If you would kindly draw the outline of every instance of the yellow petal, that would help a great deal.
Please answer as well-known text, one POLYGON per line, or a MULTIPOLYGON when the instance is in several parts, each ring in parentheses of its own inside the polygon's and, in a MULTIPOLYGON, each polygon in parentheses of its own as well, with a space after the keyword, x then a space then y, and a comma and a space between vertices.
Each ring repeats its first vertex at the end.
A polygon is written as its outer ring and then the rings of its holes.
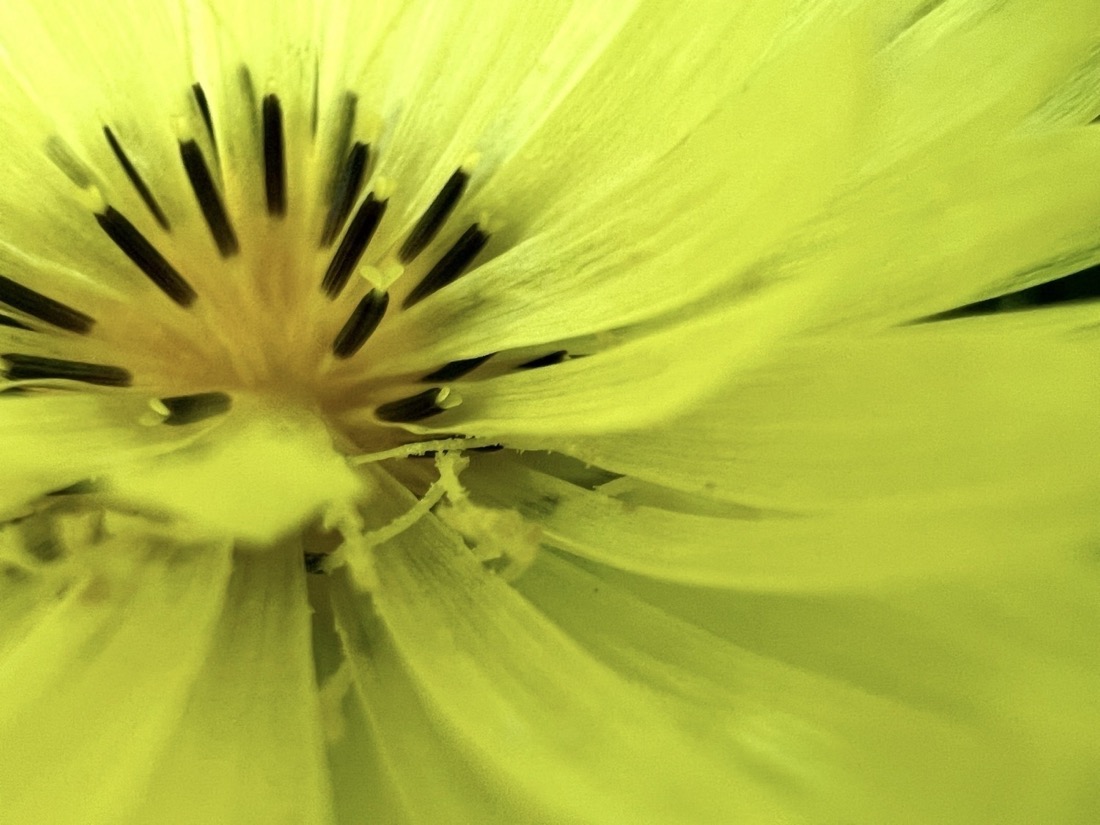
MULTIPOLYGON (((432 717, 492 782, 504 782, 533 812, 535 821, 670 822, 726 823, 751 816, 766 820, 776 817, 775 805, 757 786, 731 786, 729 755, 724 743, 715 741, 702 718, 678 719, 655 694, 601 666, 498 578, 484 569, 462 541, 429 516, 379 550, 375 559, 379 585, 371 600, 359 598, 360 613, 373 607, 432 717)), ((368 613, 360 621, 373 621, 368 613)))
MULTIPOLYGON (((1007 630, 991 612, 950 610, 941 595, 919 614, 920 619, 861 600, 815 603, 806 599, 767 600, 740 594, 715 598, 696 588, 678 588, 682 601, 729 630, 725 639, 642 600, 620 579, 597 567, 587 571, 547 553, 517 584, 521 592, 599 659, 627 677, 652 687, 673 706, 707 715, 710 728, 728 736, 741 758, 730 762, 730 786, 760 782, 784 808, 775 821, 948 823, 1057 821, 1084 825, 1097 815, 1096 800, 1086 792, 1096 747, 1085 734, 1066 734, 1073 725, 1093 729, 1097 713, 1089 692, 1097 670, 1068 667, 1081 650, 1052 652, 1028 643, 1024 620, 1007 630), (1066 719, 1044 729, 1038 719, 1063 711, 1066 719)), ((1039 622, 1070 630, 1064 613, 1056 609, 1039 622)), ((1003 604, 1039 610, 1041 601, 1026 599, 1003 604)), ((935 591, 930 588, 912 593, 911 608, 935 591)), ((973 600, 979 589, 961 588, 951 596, 973 600)), ((1077 662, 1092 663, 1097 655, 1091 650, 1077 662)))
POLYGON ((243 554, 236 558, 223 612, 214 630, 215 640, 159 761, 152 766, 150 782, 132 819, 133 823, 280 822, 324 825, 333 821, 318 697, 310 645, 310 612, 306 598, 300 547, 290 544, 264 555, 243 554))
MULTIPOLYGON (((430 419, 430 430, 447 432, 456 429, 465 433, 504 439, 554 436, 561 438, 633 428, 665 419, 709 393, 720 377, 746 369, 764 358, 768 347, 811 310, 817 297, 798 288, 777 287, 719 312, 710 313, 620 344, 597 354, 538 369, 524 370, 481 382, 458 382, 454 386, 462 401, 456 408, 430 419)), ((428 427, 410 425, 409 429, 430 431, 428 427)))
POLYGON ((493 457, 474 462, 461 479, 472 492, 486 495, 495 506, 516 509, 543 529, 544 542, 594 561, 653 578, 710 587, 805 591, 875 587, 891 581, 937 579, 1015 569, 1029 569, 1056 554, 1066 556, 1079 553, 1096 531, 1090 508, 1096 493, 1067 495, 1061 487, 1023 488, 981 496, 938 491, 915 498, 852 503, 820 513, 752 512, 730 517, 708 516, 631 503, 531 470, 514 460, 493 457))
POLYGON ((757 507, 794 511, 820 510, 856 500, 903 504, 935 494, 982 506, 1002 495, 1012 502, 1023 491, 1050 489, 1069 498, 1095 489, 1094 462, 1100 443, 1090 420, 1100 400, 1092 338, 1059 336, 1058 311, 1032 313, 1003 333, 998 318, 900 328, 858 338, 826 337, 772 347, 772 360, 735 378, 703 404, 675 420, 643 431, 590 437, 517 440, 516 447, 556 448, 606 469, 706 497, 757 507))
POLYGON ((229 573, 229 553, 225 546, 168 547, 161 542, 144 547, 138 537, 122 535, 96 549, 101 564, 75 580, 67 591, 0 662, 0 772, 0 805, 6 817, 17 822, 114 823, 137 802, 152 764, 179 718, 190 687, 208 652, 229 573))

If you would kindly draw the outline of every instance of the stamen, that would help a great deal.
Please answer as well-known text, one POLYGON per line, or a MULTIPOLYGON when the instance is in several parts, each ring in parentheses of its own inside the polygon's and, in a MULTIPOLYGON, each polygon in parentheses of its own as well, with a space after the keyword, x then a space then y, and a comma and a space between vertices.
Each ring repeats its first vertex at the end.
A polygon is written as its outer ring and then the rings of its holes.
POLYGON ((417 286, 413 289, 403 302, 403 308, 407 309, 458 279, 489 240, 489 236, 480 230, 478 224, 473 224, 444 255, 417 286))
POLYGON ((46 495, 52 497, 56 497, 74 495, 83 495, 97 492, 100 488, 98 483, 90 478, 77 482, 66 487, 50 491, 46 495))
POLYGON ((169 220, 161 208, 150 190, 132 163, 109 127, 104 125, 104 133, 109 144, 116 157, 130 181, 157 222, 166 231, 171 231, 169 220))
POLYGON ((316 137, 319 122, 320 102, 320 88, 319 90, 320 78, 319 60, 315 54, 313 65, 313 69, 311 87, 310 127, 311 139, 316 137))
POLYGON ((198 144, 194 140, 180 141, 180 150, 182 161, 203 215, 222 257, 229 257, 239 252, 239 244, 220 196, 198 144))
POLYGON ((85 165, 62 139, 55 135, 51 135, 46 141, 44 149, 47 155, 59 170, 79 189, 89 189, 92 185, 92 174, 85 165))
POLYGON ((444 406, 449 394, 446 388, 435 387, 412 396, 383 404, 376 408, 375 415, 378 420, 395 423, 406 423, 418 421, 442 413, 452 405, 444 406))
POLYGON ((449 362, 438 369, 422 377, 420 381, 443 382, 455 380, 473 371, 492 357, 494 353, 482 356, 449 362))
POLYGON ((384 315, 389 303, 389 294, 375 289, 362 298, 344 326, 336 337, 333 346, 333 353, 337 358, 346 359, 358 352, 378 326, 384 315))
POLYGON ((255 89, 250 70, 244 64, 238 67, 238 80, 242 94, 245 100, 245 109, 249 114, 249 121, 251 125, 252 135, 255 139, 259 139, 257 119, 256 114, 258 107, 255 89))
POLYGON ((108 206, 105 213, 95 215, 97 221, 103 230, 128 258, 159 288, 176 303, 184 307, 190 306, 198 296, 188 282, 175 269, 124 216, 112 207, 108 206))
POLYGON ((304 568, 307 573, 321 575, 325 573, 324 564, 327 559, 329 554, 325 553, 310 553, 308 552, 303 554, 304 568))
POLYGON ((157 400, 167 413, 162 423, 171 426, 181 426, 199 422, 230 411, 232 400, 228 394, 221 392, 209 392, 187 395, 161 398, 157 400))
POLYGON ((0 315, 0 326, 29 331, 33 331, 33 328, 7 315, 0 315))
POLYGON ((340 103, 340 119, 333 145, 333 157, 339 161, 346 158, 351 142, 357 113, 358 97, 355 93, 349 91, 344 93, 340 103))
POLYGON ((210 107, 205 92, 200 83, 197 82, 192 85, 191 90, 215 152, 216 155, 218 151, 210 107))
POLYGON ((330 247, 343 227, 360 193, 369 159, 369 145, 357 142, 345 160, 334 183, 330 207, 326 219, 321 241, 322 247, 330 247))
POLYGON ((322 282, 322 289, 330 298, 335 299, 340 293, 346 284, 371 240, 383 216, 388 201, 376 199, 372 193, 367 196, 354 217, 329 266, 322 282))
POLYGON ((0 355, 9 365, 4 374, 9 380, 66 379, 95 385, 120 387, 131 386, 132 376, 128 370, 118 367, 15 353, 5 353, 0 355))
POLYGON ((0 275, 0 302, 51 325, 76 333, 85 334, 90 331, 95 322, 93 318, 66 305, 51 299, 8 278, 0 275))
POLYGON ((436 236, 460 199, 469 180, 468 174, 460 169, 453 173, 413 229, 400 250, 399 257, 402 262, 407 264, 418 256, 436 236))
POLYGON ((286 165, 282 110, 277 95, 265 95, 262 108, 263 122, 263 142, 266 196, 268 214, 275 216, 283 216, 286 212, 286 165))
POLYGON ((567 350, 558 350, 517 365, 514 369, 521 370, 526 370, 559 364, 565 360, 568 354, 567 350))

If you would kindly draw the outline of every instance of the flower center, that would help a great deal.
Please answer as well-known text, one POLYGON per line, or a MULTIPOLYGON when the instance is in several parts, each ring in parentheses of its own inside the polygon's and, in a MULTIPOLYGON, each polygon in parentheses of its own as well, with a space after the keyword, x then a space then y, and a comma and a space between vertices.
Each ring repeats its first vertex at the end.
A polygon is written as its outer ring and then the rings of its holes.
MULTIPOLYGON (((6 392, 142 392, 150 402, 142 423, 168 427, 211 426, 238 407, 281 409, 323 422, 336 448, 346 455, 413 455, 495 446, 456 434, 426 442, 409 428, 462 403, 451 381, 558 364, 567 353, 485 353, 415 371, 394 366, 394 357, 444 334, 408 318, 414 307, 441 294, 482 258, 491 239, 488 220, 460 216, 474 170, 477 156, 462 158, 434 195, 396 217, 389 206, 398 184, 377 174, 379 118, 359 117, 357 96, 347 92, 339 102, 331 128, 318 129, 318 116, 288 115, 277 93, 256 96, 248 69, 240 68, 235 87, 248 125, 216 129, 217 117, 200 83, 189 89, 190 116, 177 123, 178 167, 150 170, 127 147, 125 136, 106 124, 101 132, 112 168, 86 162, 60 136, 50 140, 46 153, 73 184, 110 248, 125 300, 93 297, 92 306, 72 305, 15 279, 0 276, 1 324, 30 333, 4 348, 6 392)), ((257 433, 245 428, 248 437, 270 444, 279 440, 270 428, 257 433)), ((222 461, 225 468, 240 464, 231 450, 222 461)), ((154 484, 152 473, 134 488, 154 484)), ((178 483, 166 476, 162 488, 178 483)))
MULTIPOLYGON (((269 93, 257 104, 249 71, 242 67, 238 77, 242 99, 253 102, 255 152, 250 158, 239 146, 219 147, 212 110, 201 84, 192 86, 193 124, 180 126, 179 160, 192 200, 191 215, 169 218, 153 183, 145 178, 110 125, 103 128, 104 137, 129 188, 128 202, 141 205, 142 214, 115 204, 121 178, 102 184, 60 140, 50 144, 54 160, 82 190, 101 231, 160 295, 149 295, 144 319, 129 315, 96 318, 9 279, 0 279, 0 301, 39 322, 87 337, 95 329, 96 346, 70 348, 122 353, 117 362, 25 352, 4 353, 7 379, 42 388, 60 380, 105 387, 142 386, 156 391, 154 406, 168 424, 191 424, 227 411, 235 394, 245 390, 314 409, 357 449, 385 449, 408 441, 397 425, 424 420, 458 404, 461 399, 445 385, 483 366, 493 354, 450 362, 422 375, 394 374, 386 370, 387 355, 411 344, 394 336, 369 353, 363 350, 389 316, 405 312, 447 287, 468 271, 491 239, 480 220, 453 227, 448 223, 470 183, 472 160, 457 168, 398 241, 378 250, 371 245, 385 218, 394 184, 373 174, 377 154, 360 130, 356 95, 346 93, 328 146, 317 145, 317 123, 287 122, 279 96, 269 93)), ((512 366, 536 367, 562 359, 556 354, 512 366)))

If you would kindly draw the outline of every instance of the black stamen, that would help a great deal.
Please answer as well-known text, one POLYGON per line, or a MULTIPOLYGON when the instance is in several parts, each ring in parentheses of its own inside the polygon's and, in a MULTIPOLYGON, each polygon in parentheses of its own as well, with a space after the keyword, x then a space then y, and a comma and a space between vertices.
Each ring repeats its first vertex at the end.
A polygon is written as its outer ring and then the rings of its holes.
POLYGON ((29 331, 33 331, 33 328, 21 322, 16 319, 6 315, 0 315, 0 326, 23 330, 29 331))
POLYGON ((11 381, 41 379, 65 379, 103 386, 121 387, 130 386, 132 379, 130 372, 122 368, 118 367, 14 353, 5 353, 0 355, 9 365, 3 374, 11 381))
MULTIPOLYGON (((332 157, 338 161, 345 158, 351 144, 353 131, 357 113, 358 97, 355 93, 349 91, 344 93, 340 103, 340 118, 332 148, 332 157)), ((334 177, 332 184, 336 183, 334 177)))
POLYGON ((79 189, 88 189, 92 184, 92 174, 85 165, 62 139, 54 135, 46 140, 44 148, 47 155, 59 170, 79 189))
POLYGON ((95 322, 93 318, 66 305, 51 299, 8 278, 0 276, 0 302, 44 322, 69 331, 84 334, 88 333, 95 322))
POLYGON ((324 574, 325 572, 323 565, 327 557, 327 553, 311 553, 307 552, 303 554, 304 567, 307 573, 314 574, 324 574))
POLYGON ((311 89, 311 106, 310 113, 311 135, 312 139, 316 137, 319 122, 320 100, 320 93, 319 89, 320 77, 319 60, 315 55, 313 63, 313 71, 311 89))
POLYGON ((104 125, 104 133, 112 150, 128 178, 159 225, 166 231, 171 231, 169 220, 161 208, 150 190, 132 163, 109 127, 104 125))
POLYGON ((99 484, 95 481, 91 479, 86 479, 65 487, 50 491, 45 495, 53 497, 73 495, 83 495, 97 492, 100 488, 99 484))
POLYGON ((558 350, 517 365, 515 369, 520 370, 525 370, 532 369, 559 364, 564 361, 568 353, 566 350, 558 350))
POLYGON ((191 90, 215 152, 217 154, 217 146, 211 112, 205 92, 200 83, 197 82, 192 85, 191 90))
POLYGON ((383 216, 387 202, 376 200, 372 192, 364 201, 352 221, 328 267, 322 283, 322 289, 331 298, 336 299, 346 284, 371 240, 383 216))
POLYGON ((181 157, 187 174, 204 217, 222 257, 229 257, 239 252, 239 244, 220 196, 198 144, 194 141, 180 142, 181 157))
POLYGON ((504 449, 504 444, 495 444, 469 448, 468 451, 473 452, 488 453, 500 451, 504 449))
POLYGON ((470 177, 460 169, 453 173, 413 229, 400 250, 399 256, 402 263, 408 263, 418 256, 435 237, 461 197, 470 177))
POLYGON ((389 303, 388 293, 374 289, 362 298, 335 339, 333 345, 333 353, 337 358, 344 359, 351 357, 363 346, 382 320, 389 303))
POLYGON ((326 219, 321 242, 323 247, 328 247, 333 243, 344 225, 360 193, 369 159, 369 148, 367 144, 357 142, 345 160, 334 183, 330 207, 326 219))
POLYGON ((412 396, 383 404, 376 408, 375 415, 379 420, 396 423, 415 422, 443 412, 445 408, 438 405, 443 388, 435 387, 412 396))
POLYGON ((242 94, 245 100, 245 110, 249 115, 249 121, 251 125, 253 138, 259 140, 259 132, 256 113, 258 108, 255 87, 248 66, 242 65, 238 69, 238 80, 242 94))
POLYGON ((226 412, 231 408, 232 400, 228 394, 221 392, 209 392, 181 396, 167 397, 159 399, 168 411, 168 415, 162 423, 172 426, 180 426, 199 422, 226 412))
POLYGON ((482 356, 449 362, 438 369, 422 377, 420 381, 439 382, 445 382, 455 380, 473 371, 492 357, 494 353, 482 356))
POLYGON ((197 296, 193 288, 175 269, 124 216, 112 207, 108 206, 104 215, 96 214, 96 220, 104 231, 121 250, 154 284, 179 305, 187 307, 193 303, 197 296))
POLYGON ((282 110, 277 95, 266 95, 262 105, 263 126, 263 142, 265 177, 265 187, 268 213, 275 216, 284 216, 286 211, 286 165, 282 110))
POLYGON ((480 230, 477 224, 472 224, 404 300, 403 308, 408 308, 458 279, 488 241, 489 236, 480 230))

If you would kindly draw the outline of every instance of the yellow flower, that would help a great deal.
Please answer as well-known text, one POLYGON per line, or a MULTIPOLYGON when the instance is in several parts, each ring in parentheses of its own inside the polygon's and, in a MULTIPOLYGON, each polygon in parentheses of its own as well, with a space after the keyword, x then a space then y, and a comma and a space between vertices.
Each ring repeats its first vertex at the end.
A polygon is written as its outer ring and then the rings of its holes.
POLYGON ((993 300, 1098 263, 1100 44, 1094 0, 593 0, 226 0, 7 0, 0 8, 0 332, 4 373, 0 413, 0 815, 13 823, 1083 823, 1096 821, 1100 598, 1094 542, 1099 450, 1096 310, 1088 304, 982 315, 993 300))

